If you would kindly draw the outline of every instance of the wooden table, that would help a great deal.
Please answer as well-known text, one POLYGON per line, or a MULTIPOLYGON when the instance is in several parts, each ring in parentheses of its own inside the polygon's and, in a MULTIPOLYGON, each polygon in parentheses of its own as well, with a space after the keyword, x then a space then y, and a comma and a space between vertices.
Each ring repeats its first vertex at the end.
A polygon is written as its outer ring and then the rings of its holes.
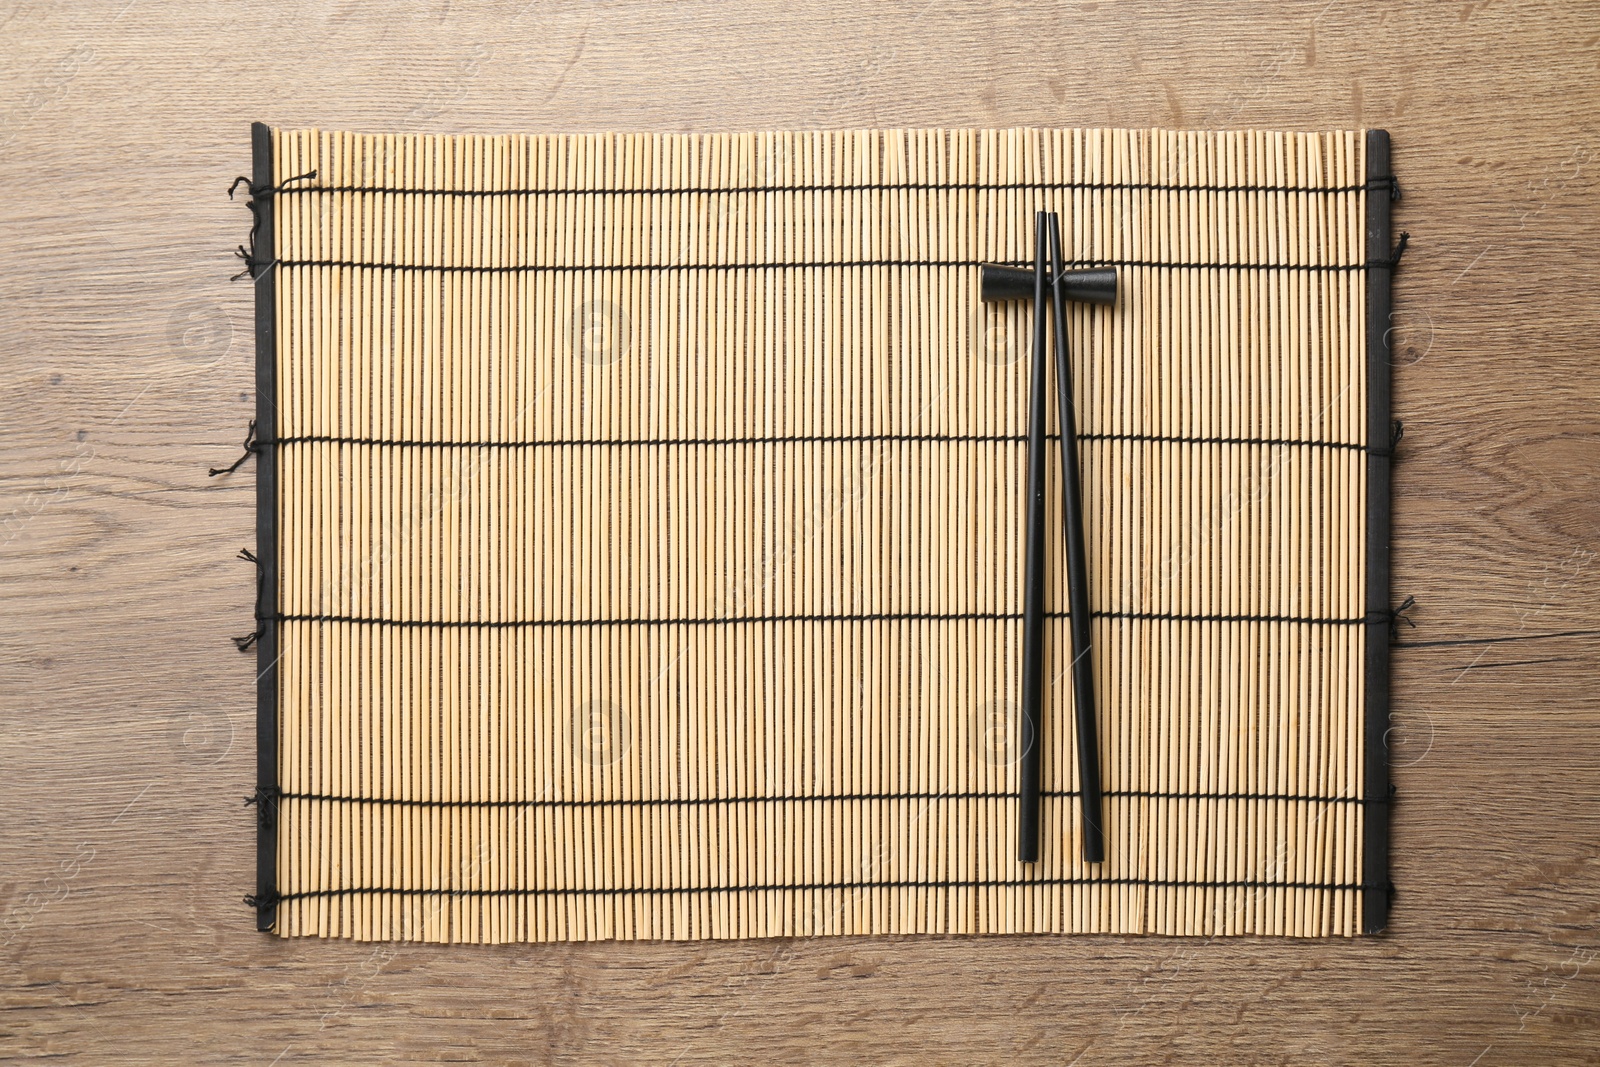
POLYGON ((1600 1036, 1600 306, 1596 296, 1600 9, 1497 2, 1404 8, 1333 4, 1029 7, 501 2, 470 10, 443 0, 404 4, 117 1, 13 5, 0 12, 0 338, 0 914, 0 1060, 51 1057, 78 1063, 562 1062, 1207 1063, 1285 1062, 1503 1064, 1596 1062, 1600 1036), (1388 934, 1356 941, 934 938, 450 947, 277 940, 257 933, 240 897, 253 886, 253 661, 227 641, 249 630, 254 570, 233 555, 253 539, 253 465, 213 480, 205 468, 233 460, 253 405, 250 285, 228 282, 249 217, 225 187, 249 166, 249 120, 376 131, 512 132, 1014 124, 1297 128, 1388 127, 1405 192, 1396 221, 1414 235, 1396 286, 1396 410, 1407 425, 1396 482, 1395 591, 1419 601, 1396 657, 1394 876, 1400 890, 1388 934))

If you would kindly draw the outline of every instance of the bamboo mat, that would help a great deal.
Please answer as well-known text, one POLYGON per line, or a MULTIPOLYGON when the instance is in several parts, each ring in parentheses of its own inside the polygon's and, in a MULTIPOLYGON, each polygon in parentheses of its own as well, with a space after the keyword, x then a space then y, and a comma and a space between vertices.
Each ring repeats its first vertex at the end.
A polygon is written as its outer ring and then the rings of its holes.
POLYGON ((1384 925, 1388 785, 1371 724, 1386 713, 1388 366, 1374 367, 1373 308, 1387 308, 1387 141, 1364 134, 1182 133, 1110 130, 933 130, 695 136, 387 137, 257 128, 254 255, 260 344, 262 601, 260 926, 280 934, 480 942, 910 933, 1354 934, 1384 925), (1118 304, 1071 309, 1107 826, 1106 862, 1079 861, 1060 495, 1053 487, 1041 860, 1016 862, 1018 698, 1029 306, 980 303, 979 262, 1029 263, 1035 210, 1061 211, 1068 259, 1119 271, 1118 304))

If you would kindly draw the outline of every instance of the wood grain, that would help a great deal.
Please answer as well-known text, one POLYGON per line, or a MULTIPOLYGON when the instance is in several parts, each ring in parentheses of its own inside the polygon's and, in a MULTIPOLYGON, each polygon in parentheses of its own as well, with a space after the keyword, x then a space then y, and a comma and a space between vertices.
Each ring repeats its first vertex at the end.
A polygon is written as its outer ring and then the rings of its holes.
POLYGON ((1596 639, 1600 637, 1600 306, 1591 281, 1600 101, 1593 89, 1600 11, 1548 4, 1480 3, 1410 9, 1305 3, 1261 11, 1213 2, 1155 11, 1113 5, 643 5, 414 3, 387 12, 352 3, 13 4, 0 12, 6 93, 0 99, 0 366, 0 814, 1 1055, 87 1063, 610 1062, 1390 1062, 1462 1064, 1595 1062, 1600 1038, 1600 757, 1596 639), (247 165, 249 120, 363 130, 507 132, 965 125, 1389 128, 1405 190, 1396 221, 1414 236, 1396 285, 1396 411, 1408 427, 1396 479, 1395 590, 1420 602, 1395 658, 1395 907, 1388 935, 1351 942, 1089 938, 854 938, 712 944, 571 944, 477 948, 278 941, 255 933, 239 897, 252 886, 252 664, 225 640, 250 628, 251 568, 231 557, 252 538, 252 469, 210 480, 204 468, 233 459, 252 407, 248 284, 226 282, 249 219, 223 190, 247 165))

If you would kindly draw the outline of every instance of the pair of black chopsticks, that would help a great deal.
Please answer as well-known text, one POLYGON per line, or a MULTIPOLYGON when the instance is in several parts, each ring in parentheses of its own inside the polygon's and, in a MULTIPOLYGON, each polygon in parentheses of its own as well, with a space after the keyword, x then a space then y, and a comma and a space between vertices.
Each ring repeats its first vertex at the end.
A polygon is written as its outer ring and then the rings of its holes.
POLYGON ((1114 269, 1063 271, 1059 215, 1042 211, 1036 215, 1034 269, 984 265, 979 289, 985 301, 1025 298, 1031 285, 1034 311, 1029 400, 1026 549, 1024 579, 1020 789, 1018 860, 1036 862, 1039 852, 1043 721, 1045 589, 1045 439, 1048 315, 1053 310, 1055 325, 1053 333, 1062 468, 1065 534, 1083 860, 1096 863, 1104 859, 1103 801, 1099 765, 1092 657, 1091 621, 1073 390, 1065 308, 1067 300, 1112 305, 1117 292, 1114 269))

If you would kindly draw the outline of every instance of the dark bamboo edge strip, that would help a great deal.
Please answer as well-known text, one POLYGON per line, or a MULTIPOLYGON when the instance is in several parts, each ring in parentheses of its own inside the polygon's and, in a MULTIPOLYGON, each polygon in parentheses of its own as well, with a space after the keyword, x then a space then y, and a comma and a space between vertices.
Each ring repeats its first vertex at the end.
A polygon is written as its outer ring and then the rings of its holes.
MULTIPOLYGON (((1392 305, 1391 198, 1366 195, 1366 258, 1389 263, 1384 271, 1366 276, 1367 440, 1386 441, 1391 423, 1392 373, 1389 334, 1392 305)), ((1366 710, 1363 796, 1388 796, 1391 782, 1386 740, 1390 722, 1390 634, 1375 625, 1367 634, 1365 653, 1366 710)), ((1390 569, 1392 456, 1367 452, 1367 517, 1365 601, 1369 620, 1374 611, 1388 611, 1391 602, 1390 569)), ((1387 927, 1391 890, 1389 864, 1390 816, 1387 804, 1368 808, 1363 819, 1362 931, 1370 935, 1387 927)), ((1369 181, 1390 173, 1390 137, 1386 130, 1366 131, 1366 164, 1369 181)))
MULTIPOLYGON (((257 456, 256 552, 261 568, 257 609, 258 620, 256 699, 256 777, 258 789, 278 789, 278 665, 279 651, 278 456, 275 450, 257 456)), ((256 425, 271 439, 278 435, 276 355, 276 274, 270 270, 254 272, 256 425)), ((269 932, 276 927, 277 871, 277 823, 273 812, 263 804, 257 819, 256 923, 258 931, 269 932)), ((273 136, 268 125, 256 121, 251 128, 253 184, 269 188, 274 181, 273 136)), ((271 255, 276 249, 274 209, 270 197, 254 205, 259 227, 255 240, 271 255)))

